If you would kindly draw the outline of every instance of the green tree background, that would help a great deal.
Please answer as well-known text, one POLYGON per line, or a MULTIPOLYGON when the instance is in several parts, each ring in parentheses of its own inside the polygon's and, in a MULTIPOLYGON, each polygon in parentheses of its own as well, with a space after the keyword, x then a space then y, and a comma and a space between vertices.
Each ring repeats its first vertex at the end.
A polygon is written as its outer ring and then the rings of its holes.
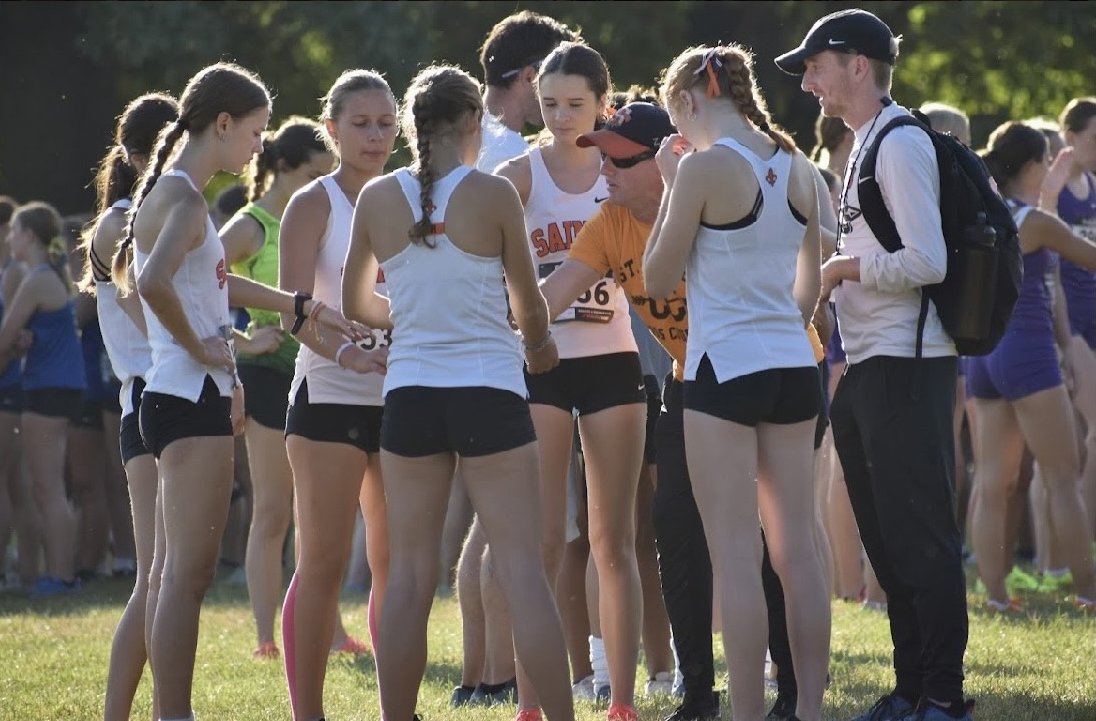
POLYGON ((775 120, 790 130, 803 150, 811 149, 818 103, 775 67, 771 58, 797 45, 810 25, 824 13, 856 5, 873 11, 904 37, 892 95, 909 108, 934 99, 954 104, 970 114, 977 146, 1000 121, 1042 115, 1055 116, 1071 97, 1096 94, 1096 6, 1085 2, 483 2, 450 0, 443 2, 207 2, 176 0, 172 2, 0 2, 0 192, 20 200, 47 199, 65 213, 87 212, 95 202, 90 185, 94 166, 111 142, 115 118, 130 98, 153 89, 177 94, 201 66, 219 60, 233 60, 259 73, 275 94, 273 126, 290 114, 318 115, 319 99, 342 69, 364 66, 384 72, 398 97, 418 68, 433 61, 453 62, 481 77, 477 51, 491 25, 515 10, 529 8, 581 28, 585 39, 606 56, 616 87, 655 84, 663 67, 688 45, 734 41, 754 51, 758 77, 775 120))

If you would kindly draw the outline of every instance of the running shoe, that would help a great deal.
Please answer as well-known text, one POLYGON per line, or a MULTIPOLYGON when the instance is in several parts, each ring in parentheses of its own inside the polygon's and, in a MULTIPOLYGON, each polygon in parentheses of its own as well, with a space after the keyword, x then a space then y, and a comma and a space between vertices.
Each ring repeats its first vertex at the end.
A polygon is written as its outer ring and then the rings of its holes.
POLYGON ((607 715, 607 721, 639 721, 638 713, 633 706, 625 704, 612 704, 608 710, 607 715))
POLYGON ((770 711, 765 717, 765 721, 791 721, 794 717, 797 701, 797 697, 789 694, 778 694, 776 701, 770 711))
POLYGON ((645 691, 645 695, 671 695, 673 688, 673 673, 664 671, 655 673, 655 677, 650 679, 646 682, 645 691))
POLYGON ((1076 609, 1088 613, 1096 613, 1096 601, 1075 595, 1069 599, 1076 609))
POLYGON ((964 702, 965 707, 964 714, 958 717, 953 716, 942 708, 923 698, 916 708, 910 711, 907 715, 900 717, 894 721, 973 721, 972 713, 975 701, 971 700, 964 702))
POLYGON ((82 585, 77 577, 73 581, 67 582, 55 577, 46 575, 39 578, 31 590, 30 594, 31 598, 39 599, 72 594, 82 591, 82 585))
POLYGON ((526 709, 520 709, 515 717, 514 721, 543 721, 541 711, 539 708, 528 708, 526 709))
POLYGON ((265 641, 258 646, 253 652, 253 658, 261 660, 271 660, 279 658, 280 653, 275 641, 265 641))
POLYGON ((1041 576, 1041 581, 1039 585, 1039 590, 1043 592, 1053 593, 1072 586, 1073 582, 1072 573, 1067 570, 1064 573, 1060 572, 1049 573, 1045 571, 1041 576))
POLYGON ((985 609, 991 613, 998 613, 1012 615, 1022 613, 1023 607, 1019 599, 1011 598, 1004 602, 991 599, 987 599, 985 603, 985 609))
POLYGON ((710 695, 704 694, 705 698, 686 692, 682 702, 669 717, 663 721, 718 721, 720 717, 720 697, 718 692, 713 691, 710 695))
POLYGON ((915 710, 913 705, 901 696, 891 693, 880 698, 868 711, 849 720, 852 721, 894 721, 905 720, 907 716, 915 710))
POLYGON ((575 701, 592 701, 596 698, 593 684, 594 677, 592 674, 572 684, 572 695, 575 701))
POLYGON ((450 702, 450 708, 458 708, 468 704, 475 690, 474 687, 459 685, 454 688, 450 702))
POLYGON ((1018 566, 1013 566, 1005 580, 1007 588, 1012 592, 1019 591, 1035 591, 1039 590, 1041 585, 1038 579, 1025 571, 1018 566))
POLYGON ((355 655, 364 655, 369 653, 369 646, 347 634, 341 642, 330 649, 330 653, 345 653, 355 655))

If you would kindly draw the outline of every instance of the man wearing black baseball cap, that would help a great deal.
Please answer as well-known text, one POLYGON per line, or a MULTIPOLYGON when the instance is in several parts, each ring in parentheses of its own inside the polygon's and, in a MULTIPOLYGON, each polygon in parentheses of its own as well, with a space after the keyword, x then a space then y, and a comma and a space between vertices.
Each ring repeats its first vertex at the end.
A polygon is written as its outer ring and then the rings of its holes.
POLYGON ((896 127, 879 145, 874 175, 904 246, 891 253, 883 247, 861 212, 859 160, 884 127, 910 113, 888 97, 899 41, 884 22, 869 12, 857 9, 832 13, 815 22, 799 47, 776 58, 776 65, 789 74, 802 75, 801 88, 817 97, 823 116, 841 118, 856 134, 850 162, 846 168, 839 214, 838 252, 822 266, 822 302, 834 301, 848 365, 838 384, 830 408, 831 428, 863 545, 888 599, 896 687, 853 721, 971 721, 963 690, 963 665, 968 633, 965 578, 961 556, 961 540, 954 512, 954 445, 951 427, 957 376, 956 350, 931 302, 923 313, 920 287, 941 282, 947 273, 947 252, 940 221, 939 168, 931 138, 917 126, 896 127))
POLYGON ((805 72, 804 60, 825 51, 831 51, 858 54, 894 65, 898 54, 898 39, 893 36, 889 27, 876 16, 869 12, 857 9, 848 9, 825 16, 814 24, 799 47, 776 58, 775 64, 787 73, 799 75, 805 72))
MULTIPOLYGON (((581 147, 597 146, 605 156, 616 161, 631 160, 633 165, 647 158, 653 158, 664 138, 676 132, 666 110, 652 103, 639 101, 625 105, 609 118, 601 129, 579 136, 575 142, 581 147)), ((613 164, 619 168, 632 167, 618 163, 613 164)))

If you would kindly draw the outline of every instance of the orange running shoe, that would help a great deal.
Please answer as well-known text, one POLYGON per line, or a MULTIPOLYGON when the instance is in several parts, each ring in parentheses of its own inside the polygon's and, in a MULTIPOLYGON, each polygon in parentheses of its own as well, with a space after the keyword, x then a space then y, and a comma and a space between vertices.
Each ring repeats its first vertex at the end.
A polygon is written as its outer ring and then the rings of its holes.
POLYGON ((540 709, 536 707, 532 708, 520 709, 515 717, 514 721, 542 721, 542 714, 540 709))
POLYGON ((331 648, 330 653, 346 653, 354 655, 363 655, 368 654, 370 650, 368 645, 358 640, 347 634, 341 642, 331 648))
POLYGON ((609 707, 607 714, 607 721, 638 721, 638 715, 634 707, 626 704, 614 704, 609 707))
POLYGON ((266 641, 253 651, 253 658, 266 660, 279 658, 280 653, 275 641, 266 641))
POLYGON ((1000 602, 989 598, 985 603, 986 610, 992 613, 999 613, 1009 615, 1014 615, 1022 612, 1023 608, 1022 603, 1016 598, 1011 598, 1004 602, 1000 602))

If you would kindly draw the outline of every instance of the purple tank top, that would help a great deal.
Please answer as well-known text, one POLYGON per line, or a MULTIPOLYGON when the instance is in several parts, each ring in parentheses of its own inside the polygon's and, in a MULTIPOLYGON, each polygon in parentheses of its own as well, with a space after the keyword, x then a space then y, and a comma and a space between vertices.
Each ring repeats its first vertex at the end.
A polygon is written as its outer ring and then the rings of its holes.
MULTIPOLYGON (((1023 255, 1023 277, 1020 292, 1007 329, 1007 333, 1053 330, 1053 304, 1048 282, 1048 274, 1059 259, 1059 255, 1045 247, 1023 255)), ((1026 205, 1011 199, 1006 202, 1016 216, 1026 205)))
MULTIPOLYGON (((1060 262, 1060 275, 1069 313, 1071 328, 1075 333, 1087 334, 1096 324, 1096 273, 1063 259, 1060 262)), ((1091 174, 1085 174, 1088 192, 1085 198, 1078 198, 1066 187, 1059 196, 1057 208, 1059 217, 1070 226, 1075 233, 1096 242, 1096 185, 1091 174)))

